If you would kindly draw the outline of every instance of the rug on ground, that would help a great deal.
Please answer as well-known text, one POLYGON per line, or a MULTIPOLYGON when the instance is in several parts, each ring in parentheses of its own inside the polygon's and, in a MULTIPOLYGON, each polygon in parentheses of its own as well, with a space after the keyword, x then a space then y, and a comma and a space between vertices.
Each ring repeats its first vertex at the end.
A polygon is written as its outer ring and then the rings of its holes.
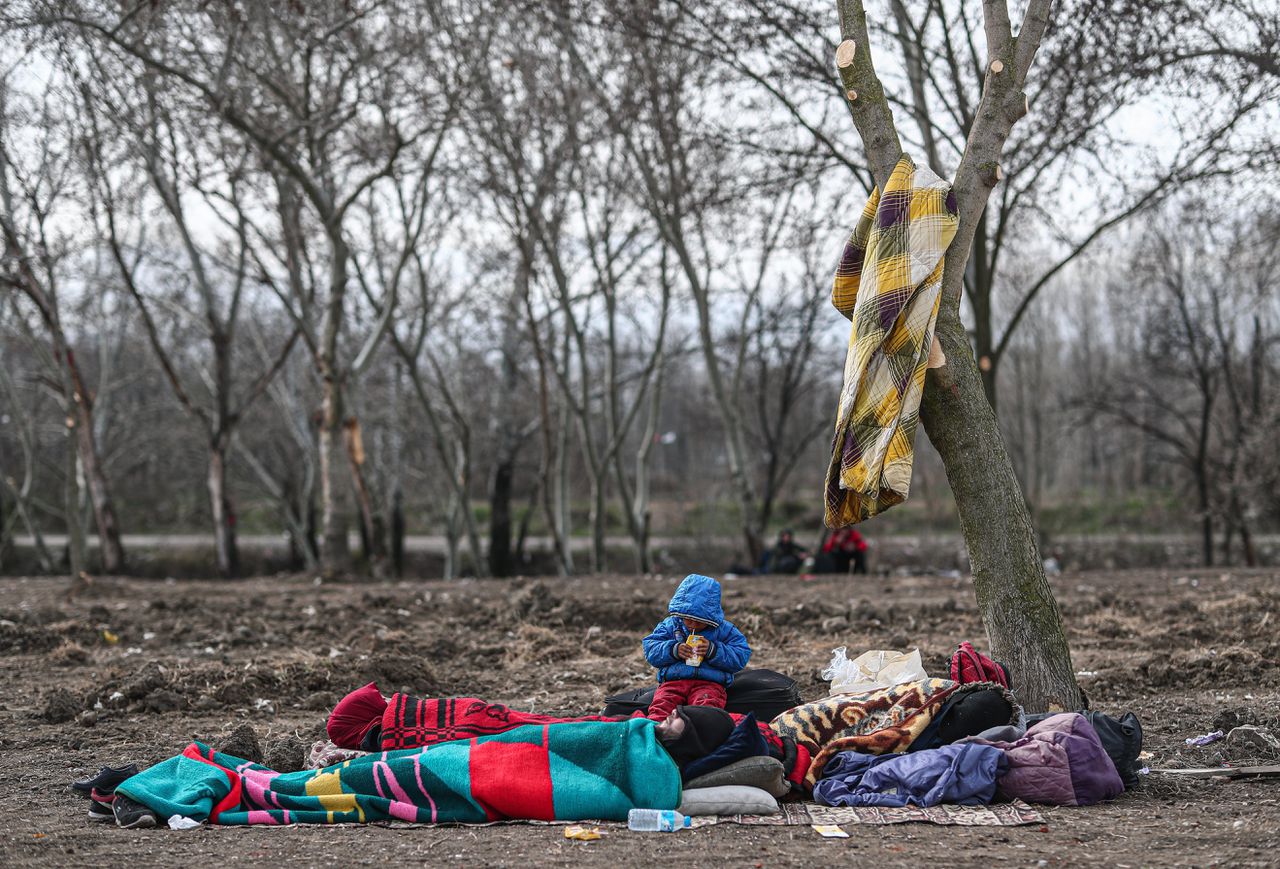
POLYGON ((914 822, 961 826, 1015 826, 1045 823, 1042 814, 1024 801, 979 806, 966 806, 946 804, 929 807, 831 807, 808 803, 782 803, 778 814, 769 816, 751 816, 741 815, 694 818, 691 825, 695 827, 719 823, 732 823, 757 826, 783 826, 825 824, 848 825, 881 825, 914 822))
MULTIPOLYGON (((930 807, 829 807, 810 802, 783 802, 776 815, 728 815, 695 817, 691 819, 691 827, 696 828, 728 823, 750 826, 807 826, 817 824, 858 825, 882 825, 917 822, 954 826, 1019 826, 1045 823, 1045 818, 1036 808, 1020 800, 1013 802, 978 806, 942 805, 930 807)), ((546 825, 568 823, 563 821, 505 820, 481 824, 466 824, 461 826, 488 826, 518 824, 546 825)), ((626 824, 599 819, 585 819, 583 821, 606 828, 621 829, 626 824)), ((382 825, 400 828, 428 825, 388 822, 382 825)))

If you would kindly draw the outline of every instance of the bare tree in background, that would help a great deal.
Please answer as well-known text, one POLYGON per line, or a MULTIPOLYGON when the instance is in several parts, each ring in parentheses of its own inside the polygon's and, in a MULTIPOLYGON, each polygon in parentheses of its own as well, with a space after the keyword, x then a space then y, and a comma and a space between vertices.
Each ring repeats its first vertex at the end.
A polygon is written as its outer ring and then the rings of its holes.
POLYGON ((1239 534, 1246 564, 1256 562, 1250 525, 1260 507, 1253 481, 1273 463, 1266 456, 1275 447, 1258 448, 1277 397, 1275 379, 1275 286, 1280 277, 1275 216, 1213 221, 1203 203, 1194 200, 1166 213, 1130 263, 1138 291, 1157 300, 1140 320, 1140 330, 1127 355, 1121 355, 1100 388, 1077 397, 1076 404, 1117 423, 1134 436, 1143 436, 1160 445, 1168 460, 1184 471, 1195 501, 1191 514, 1200 524, 1202 561, 1207 567, 1215 563, 1215 530, 1223 527, 1222 557, 1229 560, 1232 537, 1239 534), (1190 244, 1183 235, 1189 225, 1195 227, 1190 244))
POLYGON ((97 524, 102 570, 114 574, 124 571, 125 559, 118 519, 98 447, 94 425, 95 393, 89 388, 64 325, 59 272, 69 254, 68 240, 59 235, 52 224, 56 213, 63 206, 74 164, 65 118, 57 117, 48 91, 37 108, 43 140, 37 164, 29 167, 15 163, 8 126, 10 107, 8 81, 0 80, 0 230, 4 239, 3 280, 8 287, 24 295, 36 309, 49 345, 48 369, 53 372, 55 388, 63 402, 69 446, 66 479, 65 515, 69 538, 70 574, 76 577, 86 566, 84 534, 78 517, 80 496, 79 479, 82 473, 97 524))
MULTIPOLYGON (((1119 5, 1091 0, 1064 0, 1041 49, 1040 72, 1025 88, 1027 102, 1036 109, 1012 131, 999 168, 1002 183, 979 218, 963 289, 972 317, 972 337, 988 399, 996 406, 998 368, 1026 313, 1070 266, 1118 227, 1155 206, 1181 186, 1221 175, 1245 158, 1238 130, 1266 105, 1267 93, 1240 80, 1203 93, 1194 112, 1169 118, 1178 148, 1160 158, 1128 141, 1118 120, 1139 95, 1151 90, 1165 71, 1155 64, 1134 63, 1135 56, 1171 54, 1187 33, 1161 33, 1154 23, 1159 7, 1180 5, 1137 0, 1119 5), (1034 270, 1015 276, 1006 272, 1010 251, 1032 226, 1048 232, 1056 243, 1034 270), (1069 221, 1062 218, 1063 190, 1075 188, 1081 177, 1088 177, 1097 204, 1065 203, 1069 221)), ((902 116, 898 135, 944 177, 959 165, 975 120, 986 72, 983 6, 975 2, 890 0, 888 16, 867 25, 890 59, 885 100, 902 116)), ((839 116, 812 105, 834 84, 826 47, 827 21, 820 8, 803 2, 752 2, 684 8, 698 27, 689 31, 686 43, 710 63, 723 65, 762 88, 808 136, 815 173, 832 166, 849 171, 869 189, 872 182, 864 159, 845 144, 839 116), (726 31, 736 34, 730 46, 721 37, 726 31)), ((1188 83, 1178 74, 1169 91, 1184 99, 1188 83)), ((1181 27, 1203 29, 1204 21, 1181 17, 1181 27)), ((785 153, 795 155, 802 146, 792 142, 785 153)))
MULTIPOLYGON (((349 215, 353 206, 370 188, 391 174, 412 144, 442 125, 450 95, 439 87, 426 46, 437 8, 422 9, 416 4, 321 3, 283 15, 270 6, 219 7, 181 3, 135 8, 122 15, 90 5, 64 7, 44 19, 47 23, 71 25, 185 90, 216 117, 249 140, 277 172, 279 193, 314 212, 326 254, 324 296, 283 298, 300 330, 322 383, 321 480, 323 515, 323 568, 330 573, 343 570, 348 562, 347 530, 351 489, 340 469, 345 465, 358 475, 344 437, 350 429, 343 407, 343 390, 349 387, 355 361, 369 358, 386 325, 386 318, 354 353, 347 349, 345 332, 352 265, 349 215)), ((388 320, 395 304, 384 304, 388 320)), ((286 235, 300 228, 285 226, 286 235)))
POLYGON ((207 482, 217 571, 224 577, 237 576, 240 569, 236 533, 236 515, 228 489, 228 456, 236 430, 247 408, 262 395, 294 345, 298 332, 295 328, 269 362, 237 396, 236 380, 246 367, 236 361, 236 346, 249 263, 247 227, 242 217, 236 224, 236 240, 223 251, 205 251, 190 223, 185 199, 200 185, 226 185, 228 198, 240 213, 244 160, 232 160, 221 173, 211 170, 203 157, 225 143, 199 141, 177 123, 148 80, 132 84, 120 69, 107 69, 99 62, 80 80, 83 139, 90 202, 123 285, 140 314, 149 343, 181 407, 202 427, 208 450, 207 482), (198 310, 209 345, 209 367, 201 369, 199 380, 208 385, 207 401, 202 398, 203 387, 187 382, 176 354, 177 342, 163 338, 159 320, 138 281, 139 270, 165 267, 149 261, 144 223, 136 214, 145 204, 144 191, 137 191, 137 203, 122 203, 111 176, 138 154, 140 169, 172 223, 187 263, 186 275, 198 301, 191 306, 178 299, 169 302, 170 310, 198 310), (105 107, 127 132, 117 140, 108 140, 98 113, 105 107), (122 235, 127 225, 139 226, 137 242, 129 243, 122 235), (130 84, 144 103, 134 106, 128 104, 130 84), (125 91, 109 92, 108 82, 125 80, 125 91))

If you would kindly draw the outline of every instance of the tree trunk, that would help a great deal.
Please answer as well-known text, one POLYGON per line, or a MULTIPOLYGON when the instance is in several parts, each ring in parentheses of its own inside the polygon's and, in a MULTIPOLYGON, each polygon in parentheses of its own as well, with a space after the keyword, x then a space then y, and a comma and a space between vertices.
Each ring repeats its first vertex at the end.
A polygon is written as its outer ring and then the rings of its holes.
POLYGON ((600 468, 592 475, 591 492, 590 522, 592 530, 592 571, 597 574, 606 571, 606 535, 607 513, 605 475, 605 469, 600 468))
POLYGON ((406 528, 405 522, 402 492, 398 486, 393 493, 391 515, 391 557, 393 573, 397 577, 403 576, 404 564, 406 528))
POLYGON ((86 569, 86 544, 84 530, 80 521, 79 452, 77 434, 74 430, 76 422, 69 418, 68 423, 65 469, 64 504, 65 520, 67 536, 67 562, 68 574, 74 581, 86 569))
MULTIPOLYGON (((989 56, 1001 61, 999 70, 989 67, 984 77, 981 100, 951 187, 961 222, 945 257, 941 303, 936 329, 947 362, 928 373, 920 411, 929 437, 943 460, 956 502, 974 576, 975 592, 994 656, 1008 663, 1027 711, 1080 708, 1082 697, 1075 679, 1060 614, 1044 571, 1028 510, 959 314, 964 277, 992 186, 999 181, 998 162, 1014 123, 1026 113, 1025 79, 1049 19, 1050 0, 1029 0, 1015 40, 1005 2, 982 4, 989 56)), ((882 189, 903 152, 882 85, 875 72, 862 0, 837 0, 842 37, 857 50, 836 57, 844 88, 858 97, 846 103, 867 152, 872 173, 882 189)))
POLYGON ((220 577, 229 578, 237 576, 240 570, 235 524, 236 520, 226 489, 226 446, 215 442, 210 449, 207 482, 213 521, 216 565, 220 577))
POLYGON ((125 568, 125 555, 118 523, 105 475, 102 469, 92 431, 92 417, 82 406, 77 432, 81 466, 94 515, 99 537, 99 550, 102 572, 111 574, 122 573, 125 568))
POLYGON ((6 519, 5 497, 3 491, 0 491, 0 571, 3 571, 4 563, 9 555, 10 547, 10 540, 9 525, 6 519))
POLYGON ((489 491, 490 516, 489 521, 489 543, 488 562, 490 574, 495 577, 505 577, 511 575, 511 536, 512 528, 511 507, 514 473, 514 458, 504 455, 494 464, 489 491))
POLYGON ((320 567, 326 578, 332 578, 350 568, 350 554, 347 536, 349 519, 348 487, 342 477, 342 471, 347 461, 343 444, 343 428, 339 390, 331 375, 326 375, 323 382, 322 417, 320 432, 320 450, 322 533, 320 567))
POLYGON ((554 513, 550 518, 556 530, 554 536, 559 542, 560 571, 562 575, 570 575, 575 571, 572 550, 572 533, 571 492, 568 463, 568 445, 570 420, 568 407, 562 407, 559 425, 558 444, 554 457, 554 513))
POLYGON ((354 492, 359 510, 362 547, 364 559, 372 576, 379 579, 385 578, 386 566, 385 523, 371 493, 363 471, 365 459, 361 431, 357 418, 353 416, 345 420, 343 427, 343 436, 354 492))
POLYGON ((1009 665, 1018 696, 1028 711, 1081 708, 1081 698, 1075 679, 1061 616, 1045 573, 1026 504, 985 392, 956 306, 944 301, 936 327, 948 365, 930 371, 922 403, 923 419, 930 441, 941 455, 956 502, 973 572, 975 593, 994 657, 1009 665))
MULTIPOLYGON (((1201 517, 1202 555, 1203 566, 1210 567, 1214 565, 1213 518, 1210 503, 1210 484, 1202 450, 1199 462, 1194 470, 1197 490, 1197 506, 1201 517)), ((1202 434, 1202 447, 1204 442, 1202 434)))

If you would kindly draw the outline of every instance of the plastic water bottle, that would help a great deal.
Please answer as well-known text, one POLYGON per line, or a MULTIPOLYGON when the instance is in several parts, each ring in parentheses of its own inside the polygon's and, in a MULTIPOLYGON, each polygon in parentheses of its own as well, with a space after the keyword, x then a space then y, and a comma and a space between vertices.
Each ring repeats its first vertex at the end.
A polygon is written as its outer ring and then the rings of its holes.
POLYGON ((653 832, 657 831, 670 832, 691 827, 691 818, 683 815, 679 812, 674 810, 661 810, 636 808, 630 810, 628 814, 628 826, 630 830, 636 831, 653 832))

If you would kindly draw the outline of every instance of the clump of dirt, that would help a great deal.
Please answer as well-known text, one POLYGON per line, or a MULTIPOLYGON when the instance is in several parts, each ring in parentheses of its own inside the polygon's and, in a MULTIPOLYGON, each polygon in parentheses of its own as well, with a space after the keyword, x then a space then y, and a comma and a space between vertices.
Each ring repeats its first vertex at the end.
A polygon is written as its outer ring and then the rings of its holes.
POLYGON ((532 624, 521 624, 513 633, 506 646, 505 663, 509 666, 519 666, 529 664, 540 664, 567 659, 575 655, 577 651, 574 643, 566 639, 561 633, 548 628, 532 624))
POLYGON ((269 741, 263 754, 263 764, 273 770, 284 773, 298 771, 304 769, 308 746, 294 734, 286 734, 269 741))
POLYGON ((71 692, 63 688, 55 688, 46 694, 39 716, 42 720, 52 724, 58 724, 73 720, 81 711, 83 707, 78 698, 71 692))
POLYGON ((140 670, 128 676, 122 681, 118 690, 126 702, 138 701, 147 697, 153 692, 164 688, 170 683, 166 668, 153 660, 145 663, 140 670))
POLYGON ((263 751, 258 737, 252 725, 245 723, 241 723, 233 729, 231 733, 216 742, 216 750, 237 757, 259 764, 263 763, 263 751))
POLYGON ((1148 657, 1141 667, 1147 683, 1156 687, 1166 687, 1186 685, 1198 687, 1211 687, 1228 684, 1269 681, 1277 669, 1276 661, 1268 658, 1251 648, 1238 645, 1232 645, 1219 648, 1198 648, 1160 653, 1148 657))
POLYGON ((61 637, 56 633, 45 628, 18 624, 8 619, 0 620, 0 654, 26 654, 44 652, 57 647, 61 642, 61 637))
POLYGON ((65 641, 48 655, 48 660, 55 666, 64 667, 87 663, 89 656, 88 651, 78 643, 71 641, 65 641))

